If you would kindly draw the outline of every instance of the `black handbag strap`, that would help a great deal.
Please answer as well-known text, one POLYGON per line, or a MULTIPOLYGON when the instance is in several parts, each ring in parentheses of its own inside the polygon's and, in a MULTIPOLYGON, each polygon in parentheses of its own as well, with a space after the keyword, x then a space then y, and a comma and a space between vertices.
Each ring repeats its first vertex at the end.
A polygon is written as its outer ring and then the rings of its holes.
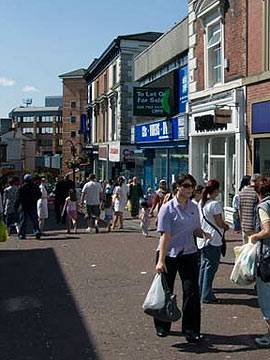
POLYGON ((219 229, 212 223, 207 219, 204 213, 203 208, 204 207, 201 207, 203 218, 214 230, 216 230, 219 235, 220 235, 220 236, 222 240, 223 236, 219 229))

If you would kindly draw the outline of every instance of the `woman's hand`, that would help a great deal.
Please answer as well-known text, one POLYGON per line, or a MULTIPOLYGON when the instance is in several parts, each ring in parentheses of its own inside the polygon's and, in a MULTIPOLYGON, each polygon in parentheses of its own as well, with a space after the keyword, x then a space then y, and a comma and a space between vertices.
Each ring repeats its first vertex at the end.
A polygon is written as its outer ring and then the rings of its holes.
POLYGON ((254 235, 249 236, 249 240, 252 244, 256 244, 258 240, 258 238, 256 234, 252 234, 254 235))
POLYGON ((226 223, 225 222, 223 227, 225 231, 228 231, 230 228, 228 224, 226 223))
POLYGON ((204 232, 203 233, 203 238, 206 240, 212 240, 212 235, 210 233, 204 232))
POLYGON ((156 265, 156 272, 160 273, 163 272, 167 272, 167 268, 166 267, 165 262, 164 262, 161 260, 159 260, 156 265))

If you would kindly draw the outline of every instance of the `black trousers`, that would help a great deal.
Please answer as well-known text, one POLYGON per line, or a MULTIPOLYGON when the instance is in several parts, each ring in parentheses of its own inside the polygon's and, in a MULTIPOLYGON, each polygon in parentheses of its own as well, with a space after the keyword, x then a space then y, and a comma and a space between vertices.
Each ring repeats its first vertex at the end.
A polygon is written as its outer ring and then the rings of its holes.
MULTIPOLYGON (((199 272, 198 265, 198 257, 197 253, 187 255, 182 255, 175 258, 169 257, 167 256, 165 260, 167 271, 165 275, 168 285, 173 294, 174 284, 177 272, 178 272, 182 282, 183 299, 182 312, 182 331, 183 333, 191 331, 200 334, 201 313, 201 309, 199 292, 198 279, 199 272)), ((156 329, 161 328, 169 332, 171 325, 171 323, 161 321, 154 319, 156 329)), ((157 259, 158 261, 159 252, 157 254, 157 259)))

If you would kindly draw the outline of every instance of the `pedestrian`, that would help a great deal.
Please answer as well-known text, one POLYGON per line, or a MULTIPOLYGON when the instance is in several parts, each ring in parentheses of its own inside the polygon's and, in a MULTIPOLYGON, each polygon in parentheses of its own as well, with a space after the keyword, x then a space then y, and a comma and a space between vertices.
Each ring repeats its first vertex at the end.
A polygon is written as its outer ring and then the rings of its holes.
POLYGON ((139 213, 140 225, 141 229, 144 236, 148 237, 148 231, 150 223, 150 219, 149 208, 148 203, 146 199, 145 199, 140 203, 141 207, 140 214, 139 213))
MULTIPOLYGON (((252 234, 249 239, 253 243, 260 242, 259 249, 262 247, 262 252, 264 253, 268 251, 270 254, 270 178, 259 176, 255 181, 255 190, 258 195, 259 201, 257 208, 258 221, 257 224, 256 233, 252 234)), ((265 335, 255 338, 256 344, 261 347, 266 347, 270 348, 270 282, 265 282, 261 280, 260 273, 257 272, 256 281, 256 286, 259 305, 264 319, 266 321, 267 331, 265 335)))
POLYGON ((239 210, 240 220, 242 232, 243 244, 247 244, 249 236, 255 233, 256 223, 256 216, 255 212, 256 206, 258 202, 258 198, 256 192, 254 188, 256 179, 261 175, 255 174, 250 177, 250 182, 239 194, 239 210))
POLYGON ((16 179, 11 177, 8 181, 8 185, 9 186, 4 189, 3 198, 3 211, 5 219, 5 220, 9 234, 11 233, 11 230, 15 228, 17 234, 19 231, 18 220, 18 216, 15 207, 16 200, 17 198, 18 188, 16 185, 16 179))
POLYGON ((65 221, 66 214, 65 213, 63 217, 61 216, 63 207, 65 203, 65 199, 66 199, 69 193, 69 190, 75 188, 75 184, 71 179, 70 181, 69 175, 67 175, 63 178, 59 178, 59 181, 56 183, 55 188, 55 206, 56 222, 58 223, 62 222, 64 225, 65 221))
POLYGON ((74 233, 77 233, 77 223, 78 211, 78 207, 76 191, 75 189, 70 189, 69 192, 69 196, 66 198, 64 206, 62 212, 62 217, 66 211, 67 217, 67 232, 69 235, 70 231, 72 225, 74 229, 74 233))
POLYGON ((160 208, 163 203, 165 195, 169 192, 167 188, 167 184, 166 180, 162 179, 161 179, 159 183, 159 187, 157 191, 155 192, 155 196, 153 200, 152 206, 150 210, 150 215, 153 216, 154 216, 154 211, 156 210, 158 215, 158 213, 160 208))
POLYGON ((48 217, 48 193, 46 187, 46 181, 45 177, 43 177, 40 179, 40 183, 39 187, 42 195, 40 199, 38 199, 37 204, 37 210, 39 222, 39 225, 41 233, 45 232, 44 231, 45 218, 46 220, 48 217))
POLYGON ((112 184, 107 184, 105 190, 105 195, 103 204, 104 214, 104 221, 106 225, 107 231, 109 232, 111 231, 113 216, 113 200, 112 202, 113 189, 111 185, 112 184))
POLYGON ((31 173, 28 173, 24 175, 23 181, 23 185, 18 189, 18 195, 15 204, 15 209, 17 212, 19 208, 20 209, 19 213, 20 219, 19 231, 18 235, 20 239, 26 239, 26 231, 28 218, 30 219, 36 239, 40 239, 41 234, 38 221, 37 208, 37 203, 38 199, 40 199, 42 195, 38 185, 33 182, 31 173))
POLYGON ((100 184, 96 179, 96 175, 92 173, 89 177, 89 181, 85 184, 82 190, 81 201, 80 199, 81 206, 84 206, 84 201, 86 202, 87 218, 88 226, 86 230, 87 232, 91 232, 91 229, 95 229, 96 233, 100 232, 99 231, 98 222, 100 215, 100 210, 101 200, 103 196, 103 192, 102 188, 100 184))
POLYGON ((242 178, 238 192, 238 194, 235 194, 232 201, 233 215, 233 228, 235 232, 240 232, 241 230, 241 224, 239 211, 240 206, 240 202, 239 193, 249 185, 251 177, 247 175, 242 178))
POLYGON ((117 181, 113 192, 113 198, 112 196, 113 202, 114 216, 112 225, 112 229, 115 229, 119 222, 119 229, 123 229, 123 216, 127 201, 127 193, 128 189, 125 183, 125 179, 121 176, 120 176, 117 181))
POLYGON ((132 182, 129 186, 129 196, 128 196, 130 203, 130 207, 131 217, 134 219, 138 218, 140 205, 140 200, 143 196, 143 192, 141 184, 139 182, 137 177, 133 177, 132 182))
MULTIPOLYGON (((182 313, 182 331, 188 342, 198 343, 202 337, 200 333, 201 318, 200 301, 198 281, 198 272, 197 249, 193 239, 194 235, 208 238, 209 234, 204 233, 201 228, 198 208, 190 199, 196 183, 195 179, 189 174, 183 174, 176 180, 177 190, 175 197, 161 207, 158 216, 158 230, 161 234, 156 257, 156 271, 164 273, 166 279, 171 292, 173 293, 175 278, 178 271, 182 282, 183 296, 182 313)), ((171 323, 161 321, 154 319, 157 336, 164 337, 169 334, 171 323)))
POLYGON ((198 206, 199 203, 202 198, 202 193, 204 188, 205 187, 199 184, 197 185, 196 186, 192 195, 192 201, 198 206))
POLYGON ((223 218, 223 208, 220 201, 216 200, 219 194, 220 185, 218 181, 214 179, 212 179, 207 182, 202 194, 202 198, 199 204, 201 226, 204 231, 211 234, 211 239, 206 240, 201 238, 197 239, 198 248, 201 250, 201 261, 199 277, 200 298, 202 303, 207 304, 220 302, 215 296, 213 292, 212 286, 216 272, 217 272, 220 260, 222 243, 222 239, 224 232, 230 228, 225 222, 223 218))

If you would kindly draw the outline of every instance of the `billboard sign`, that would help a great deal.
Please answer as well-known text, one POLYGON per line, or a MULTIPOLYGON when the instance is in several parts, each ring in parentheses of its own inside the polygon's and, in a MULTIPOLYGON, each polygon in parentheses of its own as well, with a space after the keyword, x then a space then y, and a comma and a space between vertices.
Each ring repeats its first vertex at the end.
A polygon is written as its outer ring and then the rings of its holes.
POLYGON ((166 116, 170 114, 170 88, 139 88, 135 87, 133 90, 133 112, 135 116, 166 116))

